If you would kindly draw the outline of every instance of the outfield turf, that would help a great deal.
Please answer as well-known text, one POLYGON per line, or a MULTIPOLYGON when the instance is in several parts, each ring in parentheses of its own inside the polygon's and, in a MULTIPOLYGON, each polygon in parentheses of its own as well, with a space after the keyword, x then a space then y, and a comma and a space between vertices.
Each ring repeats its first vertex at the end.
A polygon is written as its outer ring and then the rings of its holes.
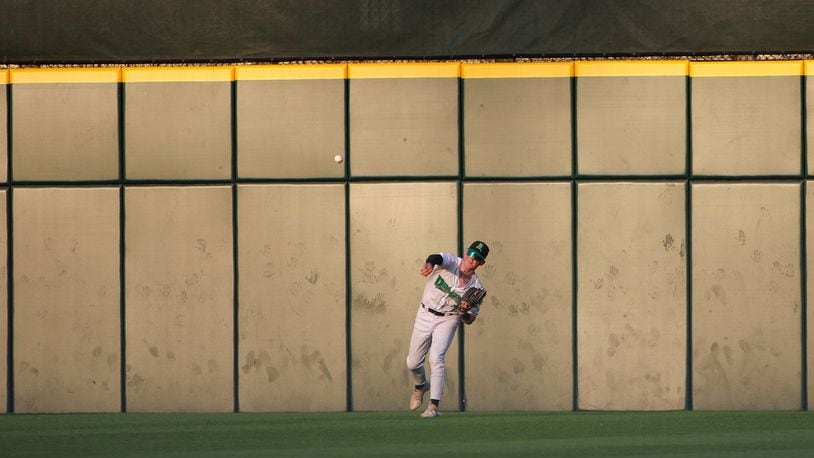
POLYGON ((104 414, 0 415, 0 456, 395 456, 477 455, 482 456, 710 456, 814 456, 814 412, 695 412, 679 411, 643 413, 602 412, 552 413, 503 412, 499 413, 449 412, 438 418, 424 419, 414 413, 392 412, 361 413, 217 414, 104 414))

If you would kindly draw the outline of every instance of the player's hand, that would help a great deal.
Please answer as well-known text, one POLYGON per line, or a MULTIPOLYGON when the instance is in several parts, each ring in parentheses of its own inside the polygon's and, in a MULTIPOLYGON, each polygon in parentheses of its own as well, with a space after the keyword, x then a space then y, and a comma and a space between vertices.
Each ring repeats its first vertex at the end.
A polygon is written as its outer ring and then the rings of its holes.
POLYGON ((461 301, 459 305, 459 311, 461 315, 464 315, 468 313, 471 308, 469 303, 465 301, 461 301))
POLYGON ((429 275, 433 270, 434 266, 433 265, 429 263, 425 263, 422 267, 420 271, 420 274, 425 277, 429 275))
POLYGON ((468 325, 473 323, 476 319, 476 315, 469 313, 469 309, 465 309, 467 310, 460 310, 461 316, 463 323, 468 325))

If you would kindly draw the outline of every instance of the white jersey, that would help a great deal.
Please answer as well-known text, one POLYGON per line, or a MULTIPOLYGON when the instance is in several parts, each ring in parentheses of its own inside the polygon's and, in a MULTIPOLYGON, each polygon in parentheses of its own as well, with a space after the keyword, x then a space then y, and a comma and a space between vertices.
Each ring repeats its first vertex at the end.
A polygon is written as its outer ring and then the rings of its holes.
MULTIPOLYGON (((422 298, 422 304, 438 312, 447 313, 457 309, 461 298, 466 290, 472 287, 485 289, 475 272, 466 285, 459 285, 461 258, 449 253, 440 253, 443 259, 442 264, 436 266, 430 275, 426 284, 422 298)), ((471 313, 476 316, 479 312, 480 304, 472 306, 471 313)))

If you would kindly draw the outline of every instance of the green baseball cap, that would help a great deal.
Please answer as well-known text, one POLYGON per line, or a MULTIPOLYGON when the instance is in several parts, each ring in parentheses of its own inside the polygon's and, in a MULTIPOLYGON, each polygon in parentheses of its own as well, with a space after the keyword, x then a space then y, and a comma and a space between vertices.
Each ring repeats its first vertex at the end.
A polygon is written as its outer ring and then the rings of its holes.
POLYGON ((488 255, 489 251, 489 247, 484 242, 480 241, 475 241, 468 247, 467 254, 471 257, 473 257, 481 261, 485 261, 485 260, 488 255))

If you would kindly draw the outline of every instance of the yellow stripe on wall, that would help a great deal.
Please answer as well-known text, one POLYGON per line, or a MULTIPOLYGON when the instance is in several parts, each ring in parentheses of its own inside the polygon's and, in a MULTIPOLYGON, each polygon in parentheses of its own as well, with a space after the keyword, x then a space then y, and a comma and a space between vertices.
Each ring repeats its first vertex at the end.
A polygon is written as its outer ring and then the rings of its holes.
POLYGON ((807 75, 814 75, 814 60, 808 60, 810 61, 805 61, 804 66, 804 74, 807 75))
POLYGON ((348 64, 348 77, 354 79, 391 78, 458 78, 460 75, 460 63, 386 63, 364 64, 348 64))
POLYGON ((271 65, 249 66, 239 66, 235 68, 235 80, 288 80, 311 79, 345 79, 347 76, 347 64, 316 64, 314 65, 271 65))
POLYGON ((528 63, 483 63, 461 64, 461 75, 463 79, 486 78, 535 78, 558 77, 571 77, 574 73, 574 66, 572 62, 533 62, 528 63))
POLYGON ((575 73, 577 77, 598 77, 629 76, 686 76, 688 73, 688 61, 677 60, 673 61, 597 61, 596 62, 584 61, 576 62, 575 67, 575 73))
POLYGON ((0 85, 3 85, 8 84, 9 77, 8 73, 10 73, 6 70, 0 70, 0 85))
POLYGON ((692 62, 690 65, 690 77, 729 77, 752 76, 801 76, 803 69, 803 65, 802 61, 750 61, 746 62, 692 62))
POLYGON ((30 69, 11 69, 9 81, 13 84, 61 83, 118 83, 121 79, 121 68, 32 68, 30 69))
POLYGON ((145 82, 229 82, 233 80, 234 71, 234 67, 229 66, 227 67, 140 67, 124 68, 122 78, 125 83, 145 82))

